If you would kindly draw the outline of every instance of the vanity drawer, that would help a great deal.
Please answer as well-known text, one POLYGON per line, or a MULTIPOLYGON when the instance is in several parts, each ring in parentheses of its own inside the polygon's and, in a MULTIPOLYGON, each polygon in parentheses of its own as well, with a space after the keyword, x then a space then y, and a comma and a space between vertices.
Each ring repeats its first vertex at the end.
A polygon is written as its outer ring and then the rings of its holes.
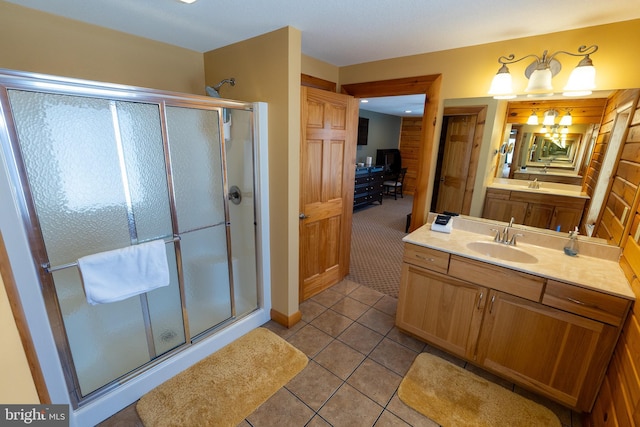
POLYGON ((412 244, 405 243, 403 260, 404 262, 446 274, 448 270, 450 255, 445 252, 412 244))
POLYGON ((552 280, 549 280, 546 287, 542 302, 544 304, 616 326, 620 326, 624 320, 631 301, 622 298, 552 280))
POLYGON ((449 267, 449 275, 461 279, 507 293, 537 302, 539 302, 542 295, 542 292, 546 279, 529 274, 516 271, 486 263, 457 256, 452 254, 449 267))

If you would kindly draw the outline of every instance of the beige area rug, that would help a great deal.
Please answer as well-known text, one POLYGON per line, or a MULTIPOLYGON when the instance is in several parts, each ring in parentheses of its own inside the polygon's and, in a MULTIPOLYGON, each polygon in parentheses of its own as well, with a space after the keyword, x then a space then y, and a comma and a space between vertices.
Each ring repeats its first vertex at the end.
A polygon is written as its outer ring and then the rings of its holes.
POLYGON ((466 370, 429 353, 423 353, 418 356, 402 381, 398 391, 399 398, 406 404, 444 427, 463 426, 475 426, 545 427, 547 426, 560 427, 561 423, 553 412, 547 408, 480 377, 466 370))
POLYGON ((136 408, 145 426, 236 426, 306 366, 308 359, 306 355, 272 332, 264 328, 257 328, 155 388, 140 399, 136 408))

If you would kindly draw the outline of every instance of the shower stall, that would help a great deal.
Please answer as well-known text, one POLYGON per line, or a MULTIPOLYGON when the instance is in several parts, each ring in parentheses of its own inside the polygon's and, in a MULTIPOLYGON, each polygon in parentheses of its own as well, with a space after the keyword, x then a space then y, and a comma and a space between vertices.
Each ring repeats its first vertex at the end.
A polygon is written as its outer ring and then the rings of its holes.
POLYGON ((70 403, 73 424, 94 424, 186 367, 269 319, 270 310, 266 162, 266 105, 248 103, 0 70, 0 136, 2 160, 0 223, 21 300, 53 403, 70 403), (78 258, 158 240, 164 240, 170 275, 170 285, 112 303, 94 305, 87 303, 78 258))

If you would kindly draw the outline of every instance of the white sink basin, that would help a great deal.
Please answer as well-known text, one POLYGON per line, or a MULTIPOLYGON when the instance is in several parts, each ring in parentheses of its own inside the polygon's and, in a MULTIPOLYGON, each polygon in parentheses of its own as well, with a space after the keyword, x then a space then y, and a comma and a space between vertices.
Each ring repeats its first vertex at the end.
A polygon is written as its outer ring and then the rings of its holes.
POLYGON ((538 259, 534 256, 513 246, 493 242, 479 241, 474 242, 469 242, 466 247, 476 252, 489 257, 507 261, 522 263, 537 263, 538 259))

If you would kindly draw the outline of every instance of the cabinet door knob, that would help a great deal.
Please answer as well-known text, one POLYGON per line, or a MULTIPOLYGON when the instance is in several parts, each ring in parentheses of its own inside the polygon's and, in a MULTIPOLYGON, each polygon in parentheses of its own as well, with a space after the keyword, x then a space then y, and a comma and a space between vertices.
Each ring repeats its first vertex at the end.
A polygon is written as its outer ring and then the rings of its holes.
POLYGON ((490 304, 489 313, 492 314, 492 311, 493 305, 495 301, 496 296, 494 294, 491 299, 490 304))
POLYGON ((477 309, 480 309, 480 306, 484 295, 482 291, 479 296, 477 307, 477 309))

